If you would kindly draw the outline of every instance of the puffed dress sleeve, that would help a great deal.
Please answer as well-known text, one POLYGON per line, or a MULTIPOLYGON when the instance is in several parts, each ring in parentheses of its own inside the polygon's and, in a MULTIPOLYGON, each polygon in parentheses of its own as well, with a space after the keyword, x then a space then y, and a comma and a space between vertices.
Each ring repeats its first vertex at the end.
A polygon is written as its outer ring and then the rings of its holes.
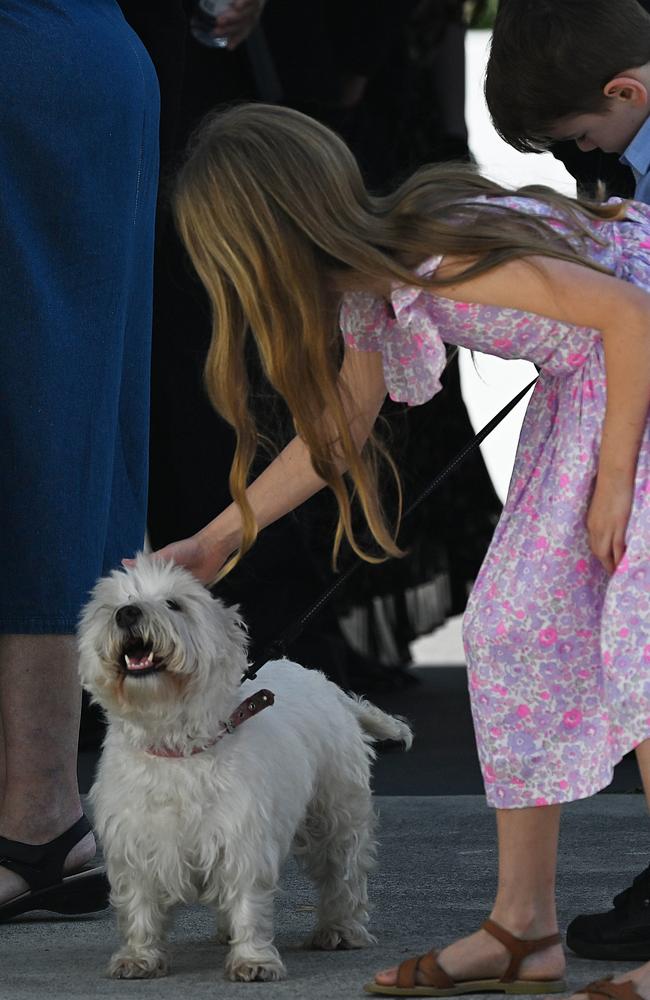
MULTIPOLYGON (((421 293, 418 287, 400 286, 393 291, 390 303, 381 297, 362 292, 346 293, 341 307, 340 326, 346 345, 356 350, 381 352, 384 376, 391 400, 417 406, 428 401, 441 389, 440 377, 446 365, 446 350, 437 325, 423 312, 409 309, 407 305, 421 293)), ((432 273, 441 258, 435 258, 418 268, 417 274, 432 273)))

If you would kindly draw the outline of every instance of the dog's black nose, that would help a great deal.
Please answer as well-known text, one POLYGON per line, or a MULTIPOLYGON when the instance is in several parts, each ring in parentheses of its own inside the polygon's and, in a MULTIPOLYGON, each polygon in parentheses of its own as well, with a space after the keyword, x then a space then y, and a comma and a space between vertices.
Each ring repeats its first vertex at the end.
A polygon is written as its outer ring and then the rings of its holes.
POLYGON ((142 610, 136 604, 128 604, 121 607, 116 611, 115 618, 118 626, 122 628, 129 628, 135 624, 142 616, 142 610))

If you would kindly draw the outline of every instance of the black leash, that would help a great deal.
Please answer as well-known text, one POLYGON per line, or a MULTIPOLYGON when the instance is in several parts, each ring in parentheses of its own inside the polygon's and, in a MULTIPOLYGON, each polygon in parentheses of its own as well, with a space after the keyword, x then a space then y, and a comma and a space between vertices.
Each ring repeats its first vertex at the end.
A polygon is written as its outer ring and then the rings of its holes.
MULTIPOLYGON (((306 626, 347 582, 364 562, 358 558, 341 576, 337 578, 307 610, 275 640, 267 644, 255 661, 243 675, 242 682, 256 677, 258 671, 268 660, 281 658, 286 655, 285 650, 302 632, 306 626)), ((443 483, 505 418, 537 382, 537 376, 500 410, 424 489, 402 515, 402 523, 443 483)))

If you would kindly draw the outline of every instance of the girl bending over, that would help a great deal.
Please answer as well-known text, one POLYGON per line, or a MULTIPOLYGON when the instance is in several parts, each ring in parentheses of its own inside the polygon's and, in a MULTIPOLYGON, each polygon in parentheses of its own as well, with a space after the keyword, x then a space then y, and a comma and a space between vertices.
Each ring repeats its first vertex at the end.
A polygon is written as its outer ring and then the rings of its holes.
MULTIPOLYGON (((650 208, 634 203, 583 204, 538 187, 509 192, 464 167, 423 168, 387 198, 370 197, 348 148, 329 130, 297 112, 270 106, 242 106, 215 116, 201 129, 178 181, 176 208, 180 232, 212 302, 214 325, 205 378, 214 405, 236 430, 237 448, 229 482, 234 503, 194 536, 159 550, 211 584, 252 546, 257 532, 327 485, 335 493, 340 514, 333 550, 345 539, 368 560, 401 554, 378 501, 374 423, 386 394, 410 405, 422 404, 439 390, 447 343, 536 364, 541 372, 525 416, 508 499, 465 615, 464 635, 476 736, 488 802, 497 809, 500 883, 490 918, 482 928, 438 952, 379 974, 367 989, 378 994, 432 996, 485 989, 545 994, 563 989, 564 958, 557 933, 554 888, 560 804, 594 794, 610 782, 614 764, 635 747, 647 791, 650 785, 650 315, 650 208), (244 343, 253 336, 267 375, 292 412, 297 435, 254 482, 247 482, 259 435, 249 410, 244 343), (352 500, 360 506, 375 544, 371 552, 356 540, 351 515, 352 500)), ((650 998, 650 965, 633 974, 627 995, 650 998)), ((616 986, 599 984, 589 992, 610 995, 616 986)))

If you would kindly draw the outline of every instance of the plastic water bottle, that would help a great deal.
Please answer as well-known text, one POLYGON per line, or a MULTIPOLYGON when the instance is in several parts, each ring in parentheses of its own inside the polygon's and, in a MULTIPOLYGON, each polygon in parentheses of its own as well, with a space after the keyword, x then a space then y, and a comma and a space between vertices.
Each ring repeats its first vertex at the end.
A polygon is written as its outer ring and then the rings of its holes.
POLYGON ((215 18, 230 8, 231 0, 196 0, 195 7, 190 19, 190 29, 193 37, 202 44, 211 48, 227 48, 229 39, 225 36, 213 35, 215 18))

